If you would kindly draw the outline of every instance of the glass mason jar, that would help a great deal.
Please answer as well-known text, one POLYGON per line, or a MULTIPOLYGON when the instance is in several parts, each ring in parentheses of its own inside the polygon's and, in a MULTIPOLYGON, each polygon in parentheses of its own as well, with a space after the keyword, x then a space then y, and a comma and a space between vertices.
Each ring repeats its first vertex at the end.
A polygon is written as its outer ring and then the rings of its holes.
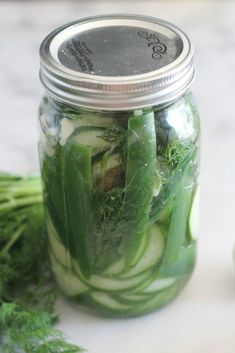
POLYGON ((200 126, 198 112, 190 90, 190 85, 194 76, 193 55, 192 47, 187 36, 173 25, 161 20, 142 16, 120 15, 107 15, 82 20, 66 25, 51 33, 43 42, 41 48, 41 79, 46 91, 39 110, 41 133, 39 148, 50 256, 52 268, 59 286, 65 295, 105 315, 125 317, 144 314, 160 308, 175 298, 187 282, 194 268, 196 251, 198 194, 197 189, 199 140, 200 126))

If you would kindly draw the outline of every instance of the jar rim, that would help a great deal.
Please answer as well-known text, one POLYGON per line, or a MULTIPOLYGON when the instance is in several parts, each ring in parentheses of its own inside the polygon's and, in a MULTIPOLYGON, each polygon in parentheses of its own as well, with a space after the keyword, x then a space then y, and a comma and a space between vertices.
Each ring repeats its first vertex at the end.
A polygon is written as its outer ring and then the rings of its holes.
MULTIPOLYGON (((48 94, 54 98, 65 103, 88 108, 107 110, 125 110, 136 109, 164 103, 176 99, 184 93, 191 84, 195 74, 193 59, 193 48, 187 35, 176 26, 166 21, 148 16, 116 14, 90 17, 75 21, 58 28, 47 36, 42 43, 40 49, 41 64, 40 69, 40 78, 48 94), (104 32, 112 45, 112 41, 118 34, 122 28, 121 54, 129 44, 128 40, 134 40, 138 45, 133 54, 139 53, 138 59, 132 58, 132 64, 125 66, 124 70, 137 71, 137 74, 125 75, 119 75, 123 70, 127 54, 123 55, 123 60, 115 60, 115 49, 113 56, 109 56, 106 61, 102 62, 99 45, 100 41, 96 40, 99 54, 91 60, 97 59, 95 63, 102 73, 91 72, 89 66, 93 65, 89 57, 83 52, 90 49, 69 47, 72 38, 87 38, 94 44, 96 35, 102 37, 104 32), (168 46, 169 50, 159 61, 154 62, 151 57, 153 48, 157 55, 168 46), (139 45, 141 35, 136 36, 136 29, 141 27, 147 36, 147 44, 145 41, 139 45), (117 74, 117 66, 119 71, 117 75, 105 75, 106 71, 110 74, 114 70, 117 74), (113 58, 118 65, 112 67, 111 63, 113 58), (129 39, 123 41, 127 33, 129 39), (144 54, 149 47, 148 56, 144 54), (153 70, 146 70, 153 66, 153 70), (109 33, 116 32, 114 36, 109 33), (84 66, 86 71, 82 73, 84 66)), ((132 55, 132 47, 128 55, 132 55)))

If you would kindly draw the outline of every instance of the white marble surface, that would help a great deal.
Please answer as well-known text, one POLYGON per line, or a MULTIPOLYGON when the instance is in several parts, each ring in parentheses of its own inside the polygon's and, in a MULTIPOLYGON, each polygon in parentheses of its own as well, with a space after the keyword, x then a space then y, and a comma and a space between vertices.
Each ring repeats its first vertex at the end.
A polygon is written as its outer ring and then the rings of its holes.
POLYGON ((208 1, 181 2, 135 1, 88 1, 38 2, 0 2, 0 36, 1 40, 0 63, 0 169, 18 172, 36 170, 38 166, 36 141, 37 137, 36 113, 42 90, 38 77, 38 49, 40 42, 47 33, 59 25, 83 16, 103 13, 130 12, 152 15, 170 20, 186 30, 196 46, 197 77, 194 84, 194 90, 200 108, 202 119, 201 222, 198 264, 191 281, 180 297, 172 304, 160 312, 136 319, 120 320, 110 320, 96 317, 84 313, 63 300, 59 304, 61 315, 60 327, 76 342, 87 348, 92 353, 228 353, 235 352, 235 274, 232 261, 232 248, 235 241, 234 221, 235 215, 235 65, 235 3, 231 1, 212 2, 208 1))

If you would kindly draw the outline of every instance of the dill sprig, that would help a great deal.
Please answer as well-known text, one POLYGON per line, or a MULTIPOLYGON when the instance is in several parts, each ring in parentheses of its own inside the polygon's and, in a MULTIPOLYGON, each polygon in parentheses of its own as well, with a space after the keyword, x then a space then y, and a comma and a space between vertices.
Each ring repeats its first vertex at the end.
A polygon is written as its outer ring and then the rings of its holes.
POLYGON ((46 235, 44 229, 41 183, 39 176, 18 177, 6 174, 0 174, 0 292, 0 348, 3 353, 75 353, 80 352, 81 348, 67 342, 64 335, 53 327, 57 317, 54 311, 54 304, 57 297, 57 288, 50 270, 47 249, 46 235))
POLYGON ((177 141, 176 142, 172 142, 172 143, 167 145, 162 154, 162 156, 164 159, 167 165, 172 168, 176 168, 187 156, 189 153, 191 148, 191 144, 184 144, 177 141))
POLYGON ((118 148, 120 151, 121 158, 124 166, 126 165, 127 151, 126 147, 127 141, 127 131, 129 131, 121 126, 113 126, 106 129, 105 130, 99 137, 100 138, 107 142, 111 144, 111 150, 115 149, 113 148, 118 148))
POLYGON ((20 305, 12 302, 10 303, 2 303, 0 313, 0 327, 7 335, 2 340, 4 353, 18 353, 19 351, 27 353, 78 353, 82 349, 65 341, 65 337, 61 331, 53 328, 53 324, 55 323, 55 319, 52 314, 45 311, 41 311, 37 309, 25 309, 20 305))
POLYGON ((111 263, 119 256, 118 249, 121 239, 121 234, 115 232, 117 225, 120 220, 121 213, 123 205, 123 199, 125 191, 125 188, 118 187, 114 187, 108 191, 100 192, 96 191, 96 192, 92 194, 93 216, 94 224, 93 239, 95 254, 95 270, 97 273, 101 272, 111 263), (112 234, 112 238, 110 238, 110 234, 112 234))

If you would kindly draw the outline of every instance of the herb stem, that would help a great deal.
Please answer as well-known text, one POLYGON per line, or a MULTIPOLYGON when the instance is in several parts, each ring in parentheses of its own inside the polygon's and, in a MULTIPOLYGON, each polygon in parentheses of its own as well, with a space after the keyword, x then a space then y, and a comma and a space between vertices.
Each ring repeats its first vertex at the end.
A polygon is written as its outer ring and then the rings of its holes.
POLYGON ((42 197, 43 196, 39 195, 35 197, 24 197, 26 198, 15 200, 17 199, 12 199, 12 200, 6 203, 4 203, 1 205, 0 206, 0 211, 5 211, 12 208, 13 207, 18 207, 26 205, 31 205, 39 203, 42 203, 42 197))
POLYGON ((22 224, 15 232, 12 236, 8 242, 4 247, 0 253, 1 256, 6 255, 11 248, 19 238, 26 228, 26 224, 22 224))

